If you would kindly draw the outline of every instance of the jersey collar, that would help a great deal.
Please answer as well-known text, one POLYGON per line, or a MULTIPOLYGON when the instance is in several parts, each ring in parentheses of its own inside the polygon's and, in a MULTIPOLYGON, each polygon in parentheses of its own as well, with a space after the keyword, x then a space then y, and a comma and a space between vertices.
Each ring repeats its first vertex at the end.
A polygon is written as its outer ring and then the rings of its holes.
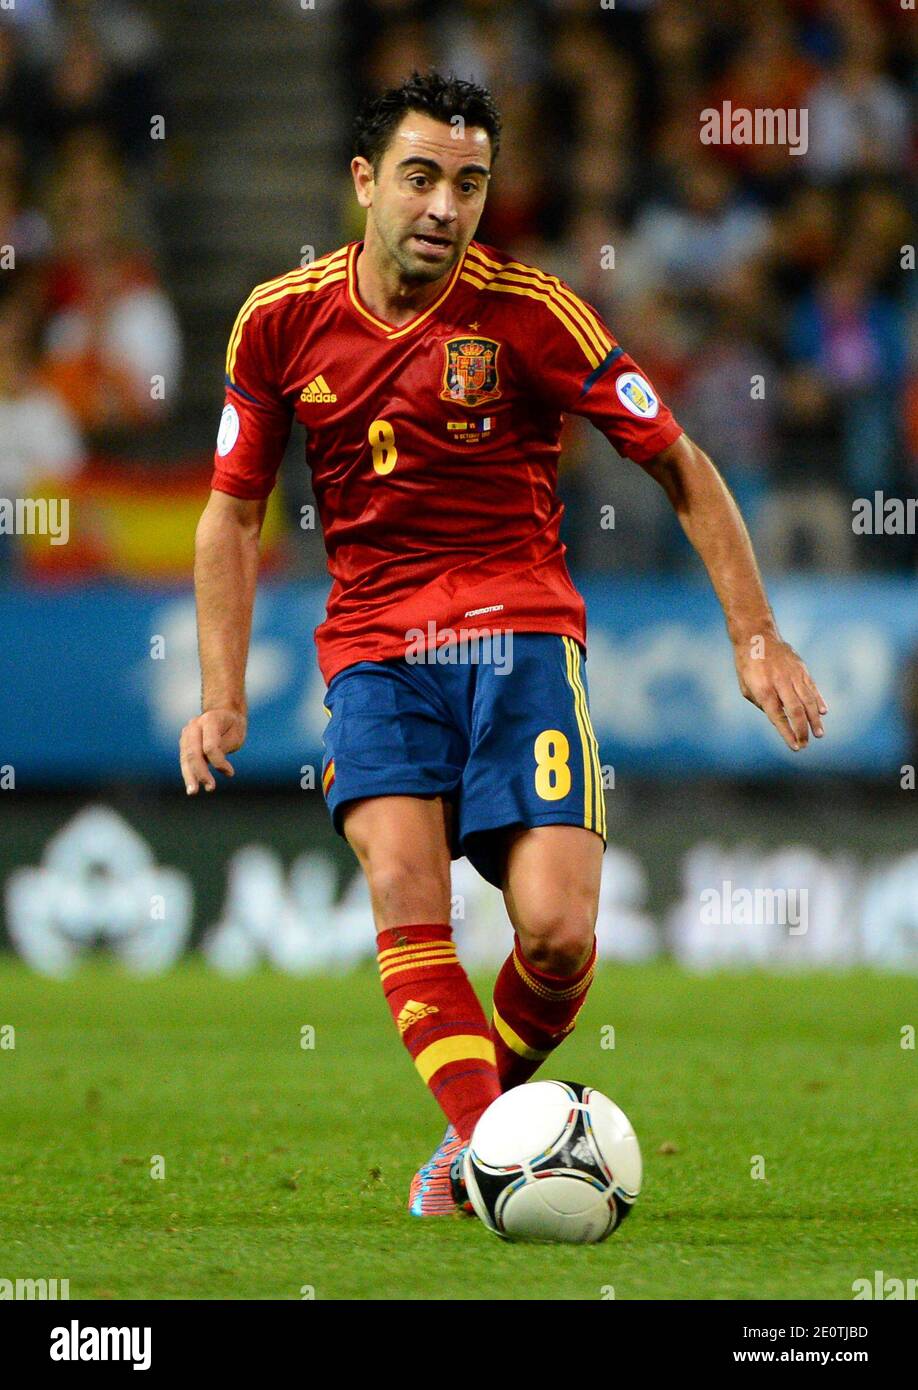
POLYGON ((413 332, 433 314, 437 308, 441 306, 453 288, 465 264, 466 252, 464 251, 454 269, 444 290, 423 312, 406 324, 395 327, 378 318, 367 309, 360 299, 357 286, 356 262, 364 243, 359 241, 351 244, 347 261, 347 291, 349 300, 354 310, 378 329, 390 340, 397 340, 413 332))

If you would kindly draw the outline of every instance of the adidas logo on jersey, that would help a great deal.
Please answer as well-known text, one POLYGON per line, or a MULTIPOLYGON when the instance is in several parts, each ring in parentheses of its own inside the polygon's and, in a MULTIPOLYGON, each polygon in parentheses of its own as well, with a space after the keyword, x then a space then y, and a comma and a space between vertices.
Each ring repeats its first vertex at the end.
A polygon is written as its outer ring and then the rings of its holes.
POLYGON ((309 383, 301 393, 300 398, 302 402, 314 404, 323 403, 333 403, 337 401, 337 394, 331 391, 324 377, 320 374, 309 383))
POLYGON ((408 1000, 396 1019, 400 1035, 404 1034, 408 1027, 429 1015, 439 1012, 438 1007, 412 1000, 408 1000))

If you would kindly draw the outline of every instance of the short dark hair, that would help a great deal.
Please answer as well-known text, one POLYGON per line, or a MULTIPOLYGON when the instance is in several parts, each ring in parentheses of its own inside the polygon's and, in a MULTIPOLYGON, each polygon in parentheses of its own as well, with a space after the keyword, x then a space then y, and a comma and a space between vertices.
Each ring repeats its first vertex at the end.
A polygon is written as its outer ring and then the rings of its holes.
POLYGON ((493 161, 497 157, 500 141, 501 119, 491 94, 486 88, 450 75, 445 76, 432 69, 422 75, 416 69, 401 84, 365 101, 356 118, 353 133, 353 153, 366 159, 376 171, 396 128, 405 114, 410 111, 421 112, 447 124, 456 116, 462 117, 466 125, 484 128, 489 136, 493 161))

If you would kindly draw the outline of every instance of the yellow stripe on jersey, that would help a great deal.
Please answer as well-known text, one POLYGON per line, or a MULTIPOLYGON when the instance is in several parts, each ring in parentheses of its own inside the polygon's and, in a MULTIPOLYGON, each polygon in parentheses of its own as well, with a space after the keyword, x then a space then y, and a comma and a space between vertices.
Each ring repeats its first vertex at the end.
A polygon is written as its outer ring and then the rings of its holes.
POLYGON ((235 363, 245 324, 255 309, 292 294, 322 289, 327 285, 344 279, 346 274, 343 260, 318 269, 319 263, 288 281, 285 276, 283 286, 269 293, 270 286, 280 282, 271 282, 254 293, 241 310, 229 344, 227 355, 227 371, 230 381, 234 381, 235 363))
POLYGON ((513 283, 533 285, 556 297, 570 315, 575 320, 602 360, 615 345, 602 323, 592 309, 557 278, 536 268, 517 261, 496 262, 476 246, 470 246, 466 269, 477 268, 480 274, 486 272, 489 278, 505 280, 513 283))
POLYGON ((244 313, 253 300, 287 284, 301 281, 304 276, 321 276, 331 270, 342 268, 346 262, 347 247, 341 247, 337 251, 329 253, 310 264, 296 268, 270 280, 256 285, 250 293, 243 305, 240 313, 244 313))
POLYGON ((468 269, 473 262, 480 272, 486 272, 490 276, 500 276, 513 281, 531 283, 556 295, 587 334, 598 351, 607 353, 615 344, 605 326, 594 310, 557 277, 518 261, 498 262, 487 256, 480 248, 474 246, 470 248, 468 269))
POLYGON ((586 339, 577 328, 556 299, 552 298, 548 293, 505 282, 496 277, 486 281, 479 278, 478 274, 463 272, 462 279, 479 289, 520 295, 544 302, 576 340, 592 369, 598 367, 606 354, 598 356, 586 339))
POLYGON ((248 320, 257 308, 288 295, 322 288, 336 279, 344 279, 343 267, 338 274, 331 273, 337 267, 330 267, 328 271, 312 267, 307 271, 296 273, 295 278, 283 278, 282 282, 270 282, 274 287, 271 293, 268 286, 262 286, 247 300, 237 317, 228 345, 226 360, 226 373, 232 383, 235 379, 235 364, 244 329, 248 320))
POLYGON ((251 291, 237 315, 228 343, 226 361, 228 373, 231 359, 234 360, 245 321, 255 304, 269 293, 288 285, 298 285, 308 278, 317 279, 323 275, 333 257, 342 254, 339 252, 323 258, 307 267, 301 267, 258 285, 251 291))
POLYGON ((488 1038, 477 1035, 458 1035, 440 1039, 422 1050, 413 1060, 424 1082, 428 1083, 435 1073, 444 1066, 452 1062, 476 1059, 496 1065, 496 1060, 493 1042, 488 1038))
POLYGON ((307 267, 295 270, 255 287, 239 311, 228 344, 226 359, 226 372, 230 382, 234 381, 235 363, 245 324, 255 309, 290 294, 323 288, 328 284, 344 279, 346 274, 346 247, 317 260, 307 267))
POLYGON ((492 1015, 494 1028, 508 1048, 518 1055, 528 1060, 535 1061, 543 1061, 550 1055, 550 1051, 540 1051, 528 1046, 499 1014, 495 1008, 492 1015))

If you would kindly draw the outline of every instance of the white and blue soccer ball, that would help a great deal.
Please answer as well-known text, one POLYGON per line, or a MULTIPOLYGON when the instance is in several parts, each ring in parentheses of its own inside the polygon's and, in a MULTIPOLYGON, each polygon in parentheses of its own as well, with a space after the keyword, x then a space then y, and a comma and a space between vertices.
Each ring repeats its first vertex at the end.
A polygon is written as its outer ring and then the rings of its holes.
POLYGON ((589 1086, 559 1081, 536 1081, 512 1089, 496 1099, 478 1120, 464 1161, 463 1175, 474 1210, 490 1231, 506 1239, 584 1244, 602 1241, 620 1226, 637 1199, 643 1177, 639 1144, 628 1118, 611 1099, 589 1086))

